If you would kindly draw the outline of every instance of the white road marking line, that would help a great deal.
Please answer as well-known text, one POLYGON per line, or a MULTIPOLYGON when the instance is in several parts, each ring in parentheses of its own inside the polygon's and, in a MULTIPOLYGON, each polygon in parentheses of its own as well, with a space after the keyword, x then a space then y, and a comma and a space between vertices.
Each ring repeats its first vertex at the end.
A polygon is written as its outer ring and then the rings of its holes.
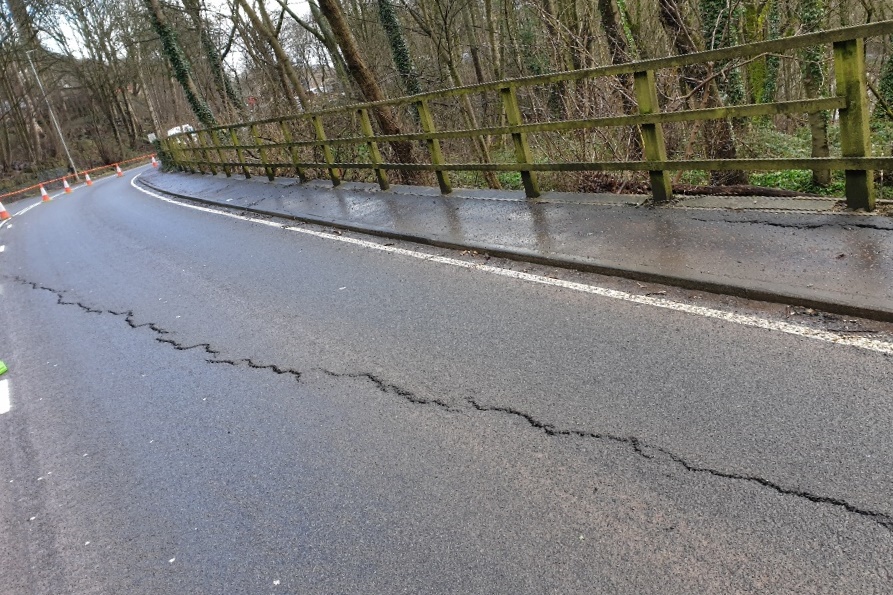
POLYGON ((41 204, 41 202, 36 202, 36 203, 30 206, 23 209, 14 215, 15 216, 20 216, 41 204))
POLYGON ((8 379, 0 379, 0 415, 10 412, 11 407, 9 381, 8 379))
MULTIPOLYGON (((568 281, 481 264, 384 245, 369 241, 314 230, 297 228, 269 220, 250 219, 251 222, 354 245, 426 261, 469 269, 540 284, 557 287, 637 304, 646 305, 756 328, 789 334, 833 344, 854 347, 893 356, 893 343, 862 337, 854 337, 802 325, 682 303, 667 299, 635 294, 586 284, 568 281)), ((245 221, 245 216, 208 207, 191 204, 172 199, 140 187, 135 182, 139 175, 131 178, 131 186, 140 191, 169 203, 192 209, 245 221)))
POLYGON ((0 245, 0 253, 5 252, 5 245, 0 245))

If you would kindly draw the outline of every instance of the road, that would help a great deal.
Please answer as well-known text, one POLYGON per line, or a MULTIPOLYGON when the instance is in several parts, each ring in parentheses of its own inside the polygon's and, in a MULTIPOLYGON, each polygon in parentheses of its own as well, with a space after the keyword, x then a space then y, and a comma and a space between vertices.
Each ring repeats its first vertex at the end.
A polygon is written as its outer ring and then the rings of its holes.
MULTIPOLYGON (((226 215, 162 200, 133 188, 127 177, 104 180, 16 216, 0 232, 0 358, 7 362, 8 410, 0 418, 0 593, 576 593, 893 592, 893 441, 893 348, 881 338, 866 343, 786 325, 780 310, 695 296, 670 309, 629 298, 630 283, 298 225, 226 215), (760 328, 730 316, 706 315, 725 305, 768 321, 760 328)), ((10 207, 14 215, 32 203, 10 207)))

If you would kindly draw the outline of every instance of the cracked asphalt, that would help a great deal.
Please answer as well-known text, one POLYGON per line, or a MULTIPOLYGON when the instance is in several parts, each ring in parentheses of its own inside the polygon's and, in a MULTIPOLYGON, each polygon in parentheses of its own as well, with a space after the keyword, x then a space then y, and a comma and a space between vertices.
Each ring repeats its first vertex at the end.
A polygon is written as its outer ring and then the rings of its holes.
MULTIPOLYGON (((178 207, 134 191, 125 180, 109 180, 18 216, 0 234, 0 357, 10 366, 11 410, 0 416, 0 593, 792 593, 892 593, 893 520, 891 358, 882 354, 422 261, 178 207)), ((627 281, 544 269, 540 272, 603 285, 627 281)))

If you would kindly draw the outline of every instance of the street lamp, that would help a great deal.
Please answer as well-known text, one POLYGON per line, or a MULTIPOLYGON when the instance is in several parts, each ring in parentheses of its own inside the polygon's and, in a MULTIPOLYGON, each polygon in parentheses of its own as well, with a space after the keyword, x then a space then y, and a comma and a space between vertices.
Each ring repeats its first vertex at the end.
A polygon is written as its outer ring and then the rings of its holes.
POLYGON ((30 55, 35 49, 25 51, 31 69, 36 79, 42 94, 45 100, 53 123, 59 136, 73 173, 76 180, 80 181, 80 178, 57 119, 43 85, 30 55))

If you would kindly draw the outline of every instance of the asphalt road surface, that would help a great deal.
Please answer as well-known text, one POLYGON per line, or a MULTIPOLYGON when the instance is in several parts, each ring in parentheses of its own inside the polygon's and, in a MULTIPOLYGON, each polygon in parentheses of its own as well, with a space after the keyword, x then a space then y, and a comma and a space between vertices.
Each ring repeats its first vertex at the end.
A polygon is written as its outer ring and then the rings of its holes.
POLYGON ((763 329, 699 311, 661 308, 572 285, 636 284, 510 263, 298 225, 228 216, 167 202, 131 187, 132 175, 105 180, 21 213, 32 201, 9 206, 15 217, 0 230, 0 356, 10 366, 0 388, 0 593, 785 593, 893 593, 893 347, 877 338, 865 345, 791 330, 773 309, 763 329))

